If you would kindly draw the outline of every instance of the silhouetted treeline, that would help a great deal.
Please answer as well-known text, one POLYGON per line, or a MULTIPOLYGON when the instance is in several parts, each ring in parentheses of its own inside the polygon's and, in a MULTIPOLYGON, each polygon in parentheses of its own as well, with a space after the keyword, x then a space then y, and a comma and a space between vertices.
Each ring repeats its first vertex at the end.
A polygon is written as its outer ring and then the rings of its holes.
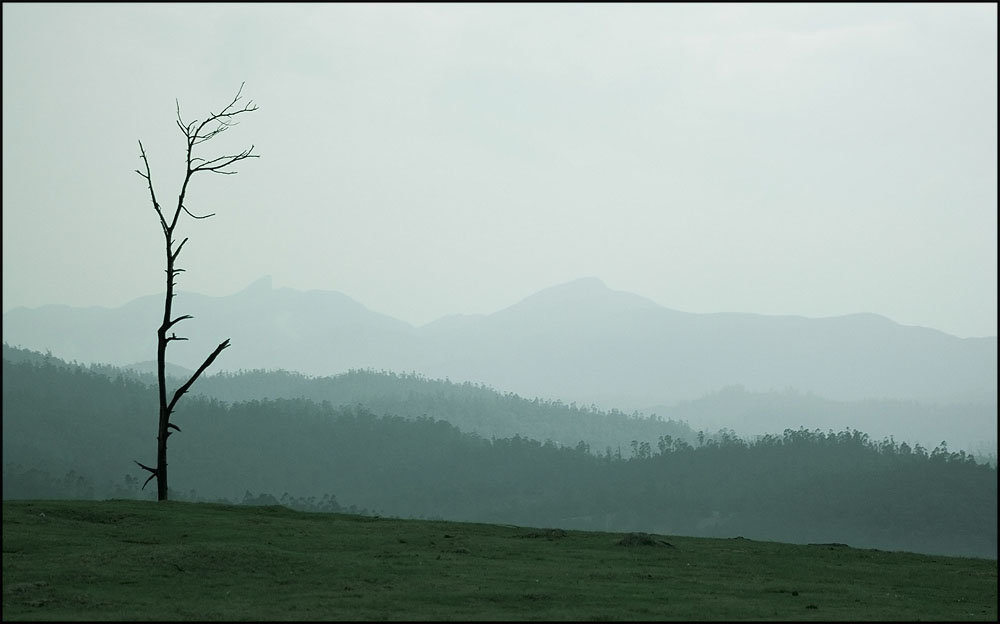
POLYGON ((580 406, 555 400, 527 399, 513 393, 501 393, 485 385, 428 379, 415 373, 402 374, 385 371, 355 370, 337 376, 312 378, 294 372, 253 370, 234 374, 222 373, 206 378, 197 391, 204 395, 231 402, 255 399, 304 398, 318 402, 326 401, 335 406, 360 404, 377 414, 390 414, 409 418, 428 417, 449 422, 464 431, 488 438, 520 435, 540 440, 551 440, 561 445, 573 445, 582 440, 594 447, 627 445, 632 439, 652 441, 662 434, 693 440, 695 435, 687 423, 614 410, 604 411, 592 406, 580 406))
MULTIPOLYGON (((842 542, 855 546, 996 558, 997 469, 941 446, 930 450, 891 440, 872 440, 858 431, 827 432, 796 430, 745 441, 727 433, 691 442, 664 434, 653 443, 637 441, 623 448, 590 449, 585 442, 569 447, 518 436, 491 439, 466 432, 440 419, 378 415, 364 406, 342 407, 301 399, 256 400, 232 403, 192 395, 175 418, 183 432, 171 437, 171 466, 173 487, 193 499, 305 501, 326 497, 328 509, 351 507, 384 515, 450 519, 536 526, 712 536, 735 536, 793 542, 842 542)), ((59 476, 74 470, 99 499, 138 485, 139 470, 130 462, 155 450, 155 398, 152 387, 124 376, 112 379, 96 372, 48 363, 15 363, 5 359, 3 365, 4 463, 4 496, 34 496, 22 477, 34 468, 59 476)))
MULTIPOLYGON (((562 445, 575 445, 581 440, 595 449, 626 447, 633 439, 653 443, 664 434, 694 442, 696 433, 684 422, 613 410, 607 411, 555 401, 523 398, 513 393, 501 393, 485 385, 428 379, 419 375, 357 370, 331 377, 313 377, 281 370, 274 371, 252 370, 233 374, 223 373, 201 376, 190 392, 229 402, 237 402, 257 399, 304 398, 317 402, 326 401, 335 406, 363 405, 376 414, 389 414, 409 418, 428 417, 449 422, 464 431, 488 438, 519 435, 540 440, 551 440, 562 445)), ((152 386, 156 384, 155 372, 142 372, 105 365, 91 365, 88 369, 113 378, 120 376, 136 379, 152 386)), ((16 361, 48 361, 57 365, 64 364, 56 358, 4 345, 4 357, 16 361)), ((185 380, 174 380, 174 386, 180 385, 185 380)))

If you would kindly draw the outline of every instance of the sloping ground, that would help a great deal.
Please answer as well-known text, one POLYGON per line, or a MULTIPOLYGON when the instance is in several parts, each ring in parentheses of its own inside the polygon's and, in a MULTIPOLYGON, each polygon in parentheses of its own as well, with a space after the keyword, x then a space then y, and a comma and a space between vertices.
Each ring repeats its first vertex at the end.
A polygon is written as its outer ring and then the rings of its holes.
POLYGON ((3 604, 5 620, 529 620, 899 620, 997 620, 997 561, 852 549, 841 544, 792 545, 741 539, 713 539, 530 529, 522 527, 302 513, 279 507, 253 507, 167 502, 5 501, 3 508, 3 604))

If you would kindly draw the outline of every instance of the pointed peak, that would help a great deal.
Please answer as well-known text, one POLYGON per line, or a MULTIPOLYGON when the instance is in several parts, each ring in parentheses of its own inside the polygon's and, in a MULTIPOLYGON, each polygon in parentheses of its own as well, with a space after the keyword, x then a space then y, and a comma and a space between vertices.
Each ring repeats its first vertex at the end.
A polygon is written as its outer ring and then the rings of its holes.
POLYGON ((273 294, 272 278, 269 274, 255 280, 242 289, 235 292, 232 296, 241 297, 267 297, 273 294))
POLYGON ((539 297, 569 297, 574 299, 605 295, 610 292, 612 292, 602 280, 596 277, 584 277, 545 288, 526 298, 531 299, 539 297))
POLYGON ((598 277, 591 276, 575 279, 560 285, 553 286, 552 289, 569 290, 589 291, 593 292, 610 290, 604 282, 598 277))
POLYGON ((555 298, 576 301, 598 298, 603 299, 613 298, 622 299, 629 299, 635 302, 643 301, 653 305, 658 305, 643 297, 628 292, 613 289, 607 286, 604 281, 596 277, 584 277, 546 288, 528 297, 528 299, 539 298, 555 298))
POLYGON ((269 291, 273 289, 272 280, 272 276, 268 275, 257 279, 244 289, 243 292, 269 291))
POLYGON ((643 297, 622 291, 612 290, 598 277, 584 277, 544 289, 530 296, 497 314, 509 314, 515 312, 541 311, 545 310, 547 314, 562 309, 578 313, 584 309, 592 311, 599 310, 648 308, 659 307, 656 303, 643 297))

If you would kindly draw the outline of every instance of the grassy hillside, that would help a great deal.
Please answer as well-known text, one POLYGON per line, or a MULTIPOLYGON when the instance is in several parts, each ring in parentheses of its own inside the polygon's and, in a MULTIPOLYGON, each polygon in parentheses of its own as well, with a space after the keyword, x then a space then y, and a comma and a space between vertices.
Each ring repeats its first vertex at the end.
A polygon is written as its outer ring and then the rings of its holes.
POLYGON ((3 604, 5 620, 575 620, 579 621, 644 620, 997 620, 997 561, 941 557, 848 548, 838 544, 794 545, 741 539, 705 539, 621 534, 295 512, 284 508, 113 500, 101 502, 65 501, 5 501, 3 508, 3 604))

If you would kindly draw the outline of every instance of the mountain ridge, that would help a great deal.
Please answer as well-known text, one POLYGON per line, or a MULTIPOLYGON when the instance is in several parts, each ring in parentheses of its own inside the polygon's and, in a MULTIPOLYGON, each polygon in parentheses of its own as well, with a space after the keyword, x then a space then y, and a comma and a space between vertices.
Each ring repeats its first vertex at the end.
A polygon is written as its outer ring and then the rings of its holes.
MULTIPOLYGON (((174 310, 195 317, 176 326, 189 341, 171 344, 170 362, 194 370, 216 342, 229 337, 234 345, 213 365, 214 370, 287 369, 310 375, 331 375, 351 369, 393 370, 484 383, 518 393, 630 409, 694 399, 727 386, 740 385, 756 391, 791 388, 841 400, 876 398, 943 400, 956 396, 996 397, 996 338, 961 338, 930 328, 901 325, 879 314, 863 313, 821 318, 733 313, 689 313, 667 308, 639 295, 612 290, 597 278, 583 278, 544 289, 492 314, 446 316, 419 327, 374 311, 339 291, 275 288, 268 276, 231 295, 216 297, 181 291, 174 310)), ((3 341, 28 348, 53 351, 62 358, 124 365, 148 360, 155 351, 155 330, 162 316, 162 297, 150 294, 115 308, 52 306, 13 309, 3 315, 3 341)))

